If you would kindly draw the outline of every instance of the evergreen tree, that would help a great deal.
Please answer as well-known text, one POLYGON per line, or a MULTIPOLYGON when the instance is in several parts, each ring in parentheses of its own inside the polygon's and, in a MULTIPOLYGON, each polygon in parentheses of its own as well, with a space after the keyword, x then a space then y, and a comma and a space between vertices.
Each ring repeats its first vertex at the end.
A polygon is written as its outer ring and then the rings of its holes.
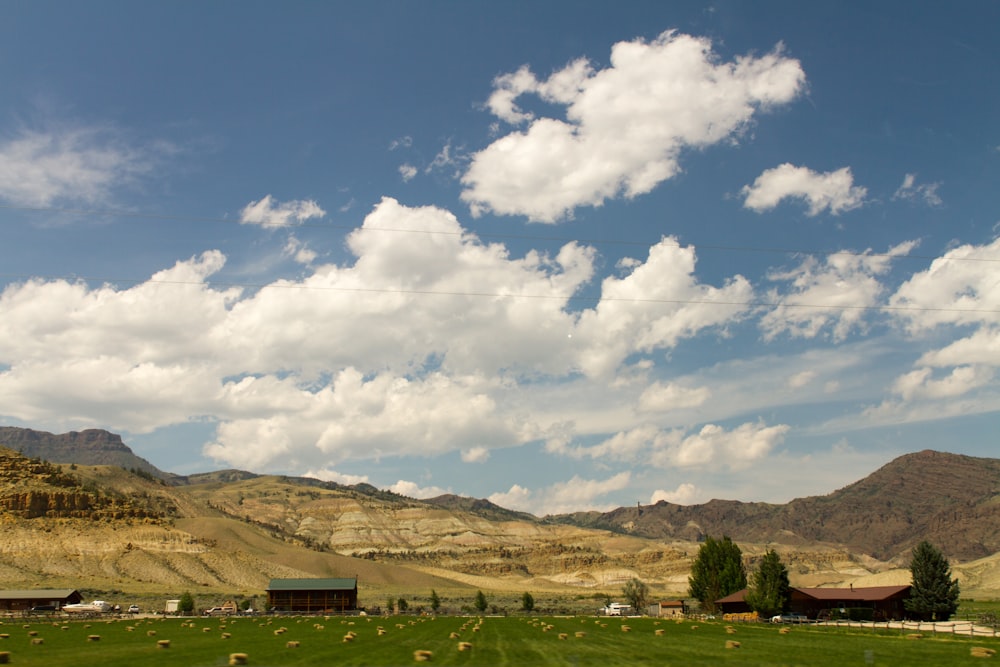
POLYGON ((526 612, 531 612, 534 608, 535 603, 533 596, 529 592, 525 592, 522 596, 522 605, 521 609, 526 612))
POLYGON ((195 603, 192 596, 189 592, 185 592, 179 597, 178 610, 179 612, 186 615, 193 612, 195 603))
POLYGON ((637 578, 633 578, 627 582, 623 588, 622 592, 625 599, 636 613, 642 612, 646 604, 648 596, 648 588, 646 584, 637 578))
POLYGON ((406 612, 408 609, 408 602, 402 597, 397 600, 396 604, 397 608, 400 613, 406 612))
POLYGON ((432 611, 436 613, 442 604, 438 595, 434 589, 432 589, 430 599, 430 604, 432 611))
POLYGON ((703 610, 713 614, 717 609, 714 601, 747 587, 747 579, 741 550, 727 535, 720 540, 716 540, 709 536, 701 546, 694 562, 689 580, 689 591, 691 596, 699 601, 703 610))
POLYGON ((755 611, 761 616, 766 618, 784 611, 788 604, 790 597, 790 585, 787 569, 776 552, 770 548, 764 556, 757 569, 751 576, 745 600, 750 608, 755 611))
POLYGON ((488 603, 486 597, 483 592, 479 590, 476 595, 474 603, 475 608, 481 613, 485 611, 488 607, 488 603))
POLYGON ((935 621, 947 620, 958 610, 959 584, 957 580, 953 580, 949 562, 940 551, 928 542, 924 540, 913 549, 910 567, 912 577, 910 598, 904 601, 904 606, 913 618, 920 620, 935 621))

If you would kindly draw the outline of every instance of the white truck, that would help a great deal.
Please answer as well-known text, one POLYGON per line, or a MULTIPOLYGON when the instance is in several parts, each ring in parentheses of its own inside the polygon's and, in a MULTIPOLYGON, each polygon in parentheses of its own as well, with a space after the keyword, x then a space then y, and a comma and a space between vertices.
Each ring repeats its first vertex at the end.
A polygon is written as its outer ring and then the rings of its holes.
POLYGON ((604 616, 627 616, 631 614, 631 605, 616 603, 611 603, 602 609, 604 616))

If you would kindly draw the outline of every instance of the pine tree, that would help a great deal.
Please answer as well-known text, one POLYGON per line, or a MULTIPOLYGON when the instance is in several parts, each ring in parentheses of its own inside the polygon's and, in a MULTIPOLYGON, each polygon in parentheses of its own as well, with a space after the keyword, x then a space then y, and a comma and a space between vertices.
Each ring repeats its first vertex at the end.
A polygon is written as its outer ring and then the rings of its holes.
POLYGON ((747 587, 747 579, 740 549, 727 535, 720 540, 716 540, 709 536, 701 546, 692 567, 692 572, 689 578, 689 591, 691 596, 700 601, 703 610, 713 614, 716 610, 716 600, 747 587))
POLYGON ((913 618, 920 620, 935 621, 948 620, 958 609, 959 585, 958 580, 953 580, 949 563, 940 550, 924 540, 913 549, 910 567, 912 579, 910 597, 904 603, 905 608, 913 618))
POLYGON ((752 610, 757 611, 759 615, 766 618, 782 612, 787 606, 790 596, 790 583, 787 569, 776 552, 770 548, 764 556, 755 572, 751 575, 745 600, 752 610))

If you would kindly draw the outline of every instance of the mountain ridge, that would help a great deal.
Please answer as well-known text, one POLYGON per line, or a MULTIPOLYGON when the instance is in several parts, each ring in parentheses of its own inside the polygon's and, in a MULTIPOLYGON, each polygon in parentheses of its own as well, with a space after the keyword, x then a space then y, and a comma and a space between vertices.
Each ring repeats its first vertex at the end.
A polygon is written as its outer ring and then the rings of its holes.
MULTIPOLYGON (((464 581, 477 577, 575 587, 614 586, 636 575, 675 591, 684 588, 691 561, 704 537, 727 535, 740 543, 750 563, 768 548, 778 549, 804 586, 849 581, 906 565, 911 548, 923 538, 939 545, 950 559, 981 562, 970 573, 987 580, 997 565, 985 558, 1000 553, 1000 461, 926 450, 895 459, 863 479, 825 495, 797 499, 784 504, 719 500, 688 506, 666 503, 542 517, 503 508, 489 501, 448 494, 430 499, 412 499, 365 484, 347 486, 310 478, 260 474, 233 469, 158 479, 133 467, 88 467, 70 460, 70 471, 86 476, 86 484, 142 500, 133 514, 141 517, 142 501, 159 522, 187 531, 188 537, 160 537, 170 543, 188 540, 197 545, 230 543, 234 534, 248 546, 266 538, 296 552, 295 562, 312 563, 314 576, 329 576, 330 566, 319 564, 336 555, 345 567, 385 565, 429 576, 450 572, 464 581), (249 540, 250 531, 264 536, 249 540)), ((135 538, 152 565, 164 560, 171 565, 139 578, 175 577, 178 556, 135 538)), ((128 449, 119 439, 93 436, 75 440, 77 449, 94 443, 128 449)), ((0 475, 0 499, 17 495, 17 489, 0 475)), ((69 530, 66 523, 48 527, 43 513, 30 520, 51 530, 69 530)), ((82 534, 96 526, 79 519, 72 530, 82 534)), ((275 564, 256 564, 261 572, 276 573, 275 564)), ((114 539, 133 530, 127 520, 114 539)), ((0 557, 0 579, 11 570, 0 557)), ((229 553, 220 568, 235 566, 229 553)), ((197 558, 212 560, 209 547, 197 558)), ((215 582, 216 575, 200 574, 201 579, 215 582)), ((77 450, 78 461, 93 455, 77 450)), ((381 581, 398 575, 376 573, 381 581)), ((32 567, 22 558, 17 568, 32 567)), ((187 562, 191 572, 202 571, 187 562)))

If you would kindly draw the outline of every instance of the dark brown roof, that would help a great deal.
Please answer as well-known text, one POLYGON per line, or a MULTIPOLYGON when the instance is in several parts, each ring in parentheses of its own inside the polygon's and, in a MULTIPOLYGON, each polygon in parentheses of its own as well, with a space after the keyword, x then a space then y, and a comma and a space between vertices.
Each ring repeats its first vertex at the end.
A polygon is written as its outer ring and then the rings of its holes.
MULTIPOLYGON (((817 600, 838 601, 875 601, 884 600, 905 592, 911 586, 907 585, 897 586, 835 588, 802 588, 792 587, 791 591, 817 600)), ((744 602, 747 589, 743 589, 737 592, 715 601, 718 604, 744 602)))
POLYGON ((865 587, 837 588, 794 588, 795 591, 818 600, 855 601, 875 601, 887 599, 904 592, 909 589, 910 585, 899 585, 895 586, 865 587))

